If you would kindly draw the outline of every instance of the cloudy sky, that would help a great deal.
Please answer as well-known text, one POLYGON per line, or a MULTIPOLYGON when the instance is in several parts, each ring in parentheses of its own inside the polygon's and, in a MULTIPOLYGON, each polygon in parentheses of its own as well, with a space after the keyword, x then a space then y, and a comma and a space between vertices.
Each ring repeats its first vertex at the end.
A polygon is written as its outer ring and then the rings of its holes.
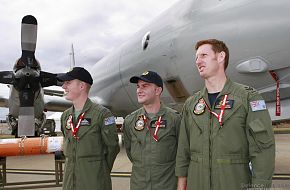
POLYGON ((76 64, 82 66, 88 66, 93 64, 118 46, 151 20, 178 0, 112 0, 32 0, 2 0, 0 10, 1 14, 0 21, 1 30, 0 31, 0 58, 1 70, 11 69, 15 61, 21 54, 20 37, 21 20, 23 16, 30 14, 35 16, 38 21, 38 37, 37 42, 36 57, 40 62, 43 70, 51 72, 58 72, 68 70, 70 59, 69 55, 71 43, 74 43, 76 64))
MULTIPOLYGON (((36 17, 38 21, 38 34, 36 50, 36 57, 39 61, 43 70, 50 72, 64 72, 68 70, 70 65, 70 58, 71 44, 74 43, 76 65, 79 66, 89 67, 105 56, 111 51, 119 46, 125 41, 129 39, 132 35, 162 12, 179 0, 115 0, 112 1, 108 0, 1 0, 0 13, 0 70, 11 70, 16 60, 21 54, 21 46, 20 42, 21 34, 21 21, 23 16, 30 14, 36 17)), ((3 88, 0 86, 2 90, 0 90, 1 96, 3 96, 3 88)))

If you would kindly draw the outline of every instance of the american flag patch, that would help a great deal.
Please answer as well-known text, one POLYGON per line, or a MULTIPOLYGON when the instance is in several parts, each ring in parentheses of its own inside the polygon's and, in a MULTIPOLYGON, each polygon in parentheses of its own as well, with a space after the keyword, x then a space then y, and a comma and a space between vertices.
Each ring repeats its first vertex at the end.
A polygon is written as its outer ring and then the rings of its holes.
POLYGON ((113 116, 109 117, 108 117, 104 119, 104 125, 110 125, 115 123, 115 117, 113 116))
POLYGON ((250 104, 251 108, 253 112, 262 110, 266 110, 266 104, 264 100, 257 100, 255 101, 251 101, 250 104))

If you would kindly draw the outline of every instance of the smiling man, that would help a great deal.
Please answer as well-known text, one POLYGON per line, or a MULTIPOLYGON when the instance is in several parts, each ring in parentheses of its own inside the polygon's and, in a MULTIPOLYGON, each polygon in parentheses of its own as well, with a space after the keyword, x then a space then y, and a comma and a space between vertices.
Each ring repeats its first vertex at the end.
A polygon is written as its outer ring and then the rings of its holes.
POLYGON ((61 128, 64 138, 64 154, 66 158, 65 165, 65 169, 63 185, 63 190, 111 190, 112 188, 110 174, 116 157, 120 149, 118 143, 118 138, 116 130, 115 119, 111 112, 106 108, 93 102, 87 97, 91 86, 93 84, 93 80, 89 72, 85 69, 81 67, 75 67, 69 72, 58 76, 58 80, 59 80, 64 82, 62 87, 65 92, 65 98, 73 102, 73 106, 64 112, 61 117, 61 128))
POLYGON ((163 90, 163 82, 160 76, 155 72, 151 71, 147 71, 139 76, 133 76, 130 80, 131 83, 137 83, 137 89, 136 91, 137 95, 138 103, 142 104, 142 108, 137 110, 126 117, 124 123, 124 136, 125 146, 128 157, 132 163, 132 174, 130 184, 130 190, 176 190, 177 186, 177 179, 174 172, 178 138, 178 133, 180 120, 180 116, 176 111, 169 108, 162 104, 160 100, 160 96, 163 90))
POLYGON ((275 157, 275 148, 274 137, 270 117, 264 101, 260 94, 251 87, 232 82, 226 75, 225 71, 228 65, 229 57, 229 52, 227 47, 224 42, 214 39, 198 41, 196 47, 196 65, 201 77, 205 82, 205 87, 200 91, 188 98, 183 108, 181 123, 177 157, 176 162, 176 174, 178 177, 178 190, 234 190, 257 189, 265 189, 271 186, 271 182, 274 169, 275 157))

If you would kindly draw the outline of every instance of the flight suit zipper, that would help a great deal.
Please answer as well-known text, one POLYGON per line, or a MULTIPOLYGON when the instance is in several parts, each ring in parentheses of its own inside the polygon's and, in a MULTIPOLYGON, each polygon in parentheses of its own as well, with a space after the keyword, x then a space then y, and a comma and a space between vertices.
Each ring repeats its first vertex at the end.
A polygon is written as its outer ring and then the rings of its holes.
POLYGON ((210 179, 210 189, 214 188, 213 187, 213 181, 212 177, 213 179, 212 173, 213 167, 212 169, 213 165, 212 163, 213 161, 212 156, 213 142, 212 135, 214 132, 214 128, 215 126, 213 125, 214 123, 213 119, 215 118, 212 113, 211 110, 215 110, 214 109, 216 102, 216 101, 219 97, 219 95, 218 95, 215 100, 211 106, 210 110, 210 120, 209 137, 209 165, 210 175, 209 173, 210 179))
MULTIPOLYGON (((73 189, 76 189, 76 173, 75 168, 76 170, 77 155, 77 149, 78 139, 73 137, 72 136, 74 144, 73 149, 74 153, 73 160, 73 189)), ((78 116, 76 119, 77 120, 78 120, 78 116)), ((75 121, 75 119, 73 120, 75 121)))
POLYGON ((73 161, 73 189, 76 189, 76 177, 75 172, 76 162, 76 158, 77 154, 76 151, 77 153, 76 149, 77 151, 76 145, 77 147, 77 140, 76 139, 72 140, 74 141, 73 152, 74 152, 73 161))
POLYGON ((211 138, 212 134, 213 120, 212 122, 213 118, 211 113, 209 117, 210 122, 209 129, 209 175, 210 185, 210 189, 212 189, 212 173, 211 175, 212 171, 212 142, 211 138))
MULTIPOLYGON (((142 154, 142 156, 144 155, 144 163, 143 167, 145 168, 149 168, 147 169, 149 170, 145 169, 145 179, 146 183, 145 185, 145 189, 151 189, 151 173, 150 160, 152 160, 151 155, 152 157, 151 150, 151 133, 150 124, 151 120, 147 115, 147 122, 145 123, 147 130, 146 129, 146 134, 144 148, 144 154, 142 154)), ((143 152, 142 149, 141 151, 143 152)))
MULTIPOLYGON (((214 127, 218 127, 214 125, 214 121, 212 120, 216 117, 213 117, 213 115, 211 111, 212 110, 214 110, 216 102, 220 96, 220 93, 216 98, 214 102, 213 101, 213 105, 211 105, 210 116, 210 127, 209 131, 210 129, 209 138, 209 157, 210 167, 209 165, 210 171, 210 189, 214 188, 213 187, 213 177, 212 175, 213 165, 212 161, 213 162, 212 154, 213 144, 213 139, 212 135, 214 132, 214 127)), ((221 115, 220 117, 222 117, 221 115)), ((220 127, 219 125, 218 128, 219 127, 220 127)), ((218 119, 219 121, 219 118, 218 119)))

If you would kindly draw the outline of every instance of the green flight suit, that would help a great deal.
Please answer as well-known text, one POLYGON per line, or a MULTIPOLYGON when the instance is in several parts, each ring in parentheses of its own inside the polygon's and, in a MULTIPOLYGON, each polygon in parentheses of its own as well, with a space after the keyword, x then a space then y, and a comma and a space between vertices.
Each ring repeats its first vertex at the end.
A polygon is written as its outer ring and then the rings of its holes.
POLYGON ((176 176, 187 176, 187 190, 237 190, 251 188, 255 188, 270 187, 272 176, 274 171, 275 155, 275 144, 271 121, 269 114, 266 108, 260 108, 264 101, 257 91, 249 87, 232 82, 228 79, 223 89, 218 96, 215 104, 211 106, 211 110, 218 114, 220 113, 220 101, 228 93, 228 99, 222 121, 222 126, 218 121, 217 117, 210 113, 208 108, 198 104, 201 100, 205 100, 206 104, 210 106, 206 88, 198 92, 187 100, 183 108, 176 164, 176 176), (251 161, 252 169, 248 166, 251 161), (260 104, 254 112, 253 109, 260 104))
POLYGON ((69 116, 72 115, 74 126, 77 125, 78 120, 74 115, 74 108, 72 107, 64 112, 61 117, 61 127, 64 137, 64 154, 66 158, 65 162, 65 166, 63 186, 63 190, 111 190, 112 188, 110 174, 116 157, 120 150, 118 143, 118 139, 114 117, 110 111, 102 106, 94 103, 88 98, 81 113, 85 112, 84 118, 80 124, 77 134, 77 138, 73 137, 71 128, 69 124, 69 116))
POLYGON ((177 179, 175 175, 175 163, 177 148, 180 119, 180 115, 176 111, 161 104, 159 112, 150 118, 149 118, 151 114, 147 114, 144 108, 140 108, 126 117, 124 123, 124 141, 127 154, 132 163, 132 174, 130 182, 130 190, 176 190, 177 186, 177 179), (161 124, 157 134, 158 138, 158 142, 155 141, 152 136, 156 128, 156 122, 158 119, 161 115, 161 124), (148 121, 138 127, 138 121, 140 121, 145 114, 148 121))

